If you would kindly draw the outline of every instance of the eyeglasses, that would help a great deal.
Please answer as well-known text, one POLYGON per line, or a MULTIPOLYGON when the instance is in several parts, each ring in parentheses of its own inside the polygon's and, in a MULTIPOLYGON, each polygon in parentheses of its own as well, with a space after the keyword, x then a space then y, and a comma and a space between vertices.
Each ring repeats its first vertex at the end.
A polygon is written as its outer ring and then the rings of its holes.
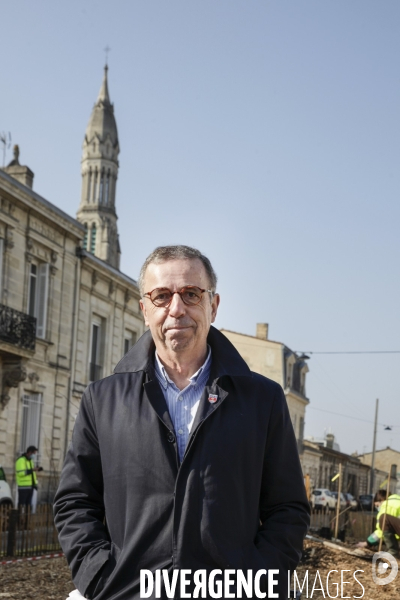
POLYGON ((202 289, 195 286, 185 286, 177 291, 173 292, 167 288, 157 288, 149 292, 144 294, 144 297, 148 297, 155 306, 167 308, 171 304, 173 296, 175 293, 179 294, 184 304, 191 306, 199 304, 202 298, 202 293, 207 292, 212 294, 215 293, 211 290, 202 289))

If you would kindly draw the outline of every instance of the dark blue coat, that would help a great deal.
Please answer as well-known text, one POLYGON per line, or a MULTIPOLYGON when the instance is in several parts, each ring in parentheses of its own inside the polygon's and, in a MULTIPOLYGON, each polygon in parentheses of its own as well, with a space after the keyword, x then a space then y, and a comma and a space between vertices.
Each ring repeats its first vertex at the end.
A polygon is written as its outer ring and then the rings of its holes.
POLYGON ((55 501, 55 520, 61 544, 71 568, 74 582, 84 596, 98 600, 131 600, 139 598, 139 569, 243 569, 280 569, 280 597, 287 598, 287 571, 297 567, 309 521, 309 505, 306 498, 295 438, 283 391, 277 383, 250 371, 236 350, 223 334, 211 326, 208 341, 213 352, 210 379, 199 405, 183 461, 179 464, 174 428, 161 390, 154 374, 154 342, 147 331, 116 367, 113 375, 89 385, 83 396, 55 501), (209 393, 219 395, 216 403, 209 403, 209 393))

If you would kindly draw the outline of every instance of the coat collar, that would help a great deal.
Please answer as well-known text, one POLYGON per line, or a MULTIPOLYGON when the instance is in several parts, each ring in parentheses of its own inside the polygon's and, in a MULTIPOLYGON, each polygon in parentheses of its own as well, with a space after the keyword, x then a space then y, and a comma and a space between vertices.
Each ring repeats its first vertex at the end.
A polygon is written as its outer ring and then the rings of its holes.
MULTIPOLYGON (((247 365, 230 341, 215 327, 211 326, 208 334, 207 341, 211 348, 212 354, 212 362, 211 371, 212 379, 214 380, 224 375, 237 376, 251 376, 251 372, 247 365)), ((149 330, 142 335, 138 341, 120 361, 114 369, 114 373, 123 373, 143 371, 153 373, 153 361, 155 349, 155 345, 149 330)))

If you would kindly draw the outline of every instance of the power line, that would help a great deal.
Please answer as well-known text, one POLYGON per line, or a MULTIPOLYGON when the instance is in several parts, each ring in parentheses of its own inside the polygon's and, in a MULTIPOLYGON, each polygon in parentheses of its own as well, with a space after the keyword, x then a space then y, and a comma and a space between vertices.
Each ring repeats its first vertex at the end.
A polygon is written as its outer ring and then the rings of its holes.
MULTIPOLYGON (((346 418, 347 418, 372 424, 374 423, 374 421, 348 415, 343 414, 328 410, 319 408, 313 406, 309 406, 310 409, 328 413, 346 418)), ((400 426, 396 425, 390 425, 390 427, 395 428, 400 427, 400 426)), ((387 423, 377 423, 382 426, 387 426, 387 423)))
POLYGON ((369 423, 373 423, 373 421, 364 419, 361 418, 343 414, 332 411, 327 410, 318 408, 311 406, 307 407, 314 410, 317 410, 323 412, 328 413, 339 416, 352 419, 354 420, 361 421, 369 423))
POLYGON ((387 350, 381 351, 382 350, 378 351, 296 351, 296 354, 351 354, 400 354, 400 350, 387 350))

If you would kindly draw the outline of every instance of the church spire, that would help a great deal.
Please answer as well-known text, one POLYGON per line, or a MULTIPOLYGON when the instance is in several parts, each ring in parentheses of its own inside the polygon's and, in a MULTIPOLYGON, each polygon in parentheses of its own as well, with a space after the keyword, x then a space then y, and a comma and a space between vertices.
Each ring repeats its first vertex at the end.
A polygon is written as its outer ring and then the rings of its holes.
POLYGON ((81 201, 77 214, 77 219, 87 227, 87 234, 84 248, 115 267, 119 268, 120 251, 117 227, 117 217, 115 207, 116 185, 118 174, 118 163, 119 147, 117 127, 114 115, 114 107, 110 100, 108 88, 108 67, 106 63, 104 70, 103 80, 97 100, 93 108, 86 130, 83 146, 82 161, 82 192, 81 201))
POLYGON ((97 103, 101 103, 111 105, 110 101, 108 89, 108 66, 106 62, 104 69, 104 73, 103 80, 99 93, 97 100, 97 103))

